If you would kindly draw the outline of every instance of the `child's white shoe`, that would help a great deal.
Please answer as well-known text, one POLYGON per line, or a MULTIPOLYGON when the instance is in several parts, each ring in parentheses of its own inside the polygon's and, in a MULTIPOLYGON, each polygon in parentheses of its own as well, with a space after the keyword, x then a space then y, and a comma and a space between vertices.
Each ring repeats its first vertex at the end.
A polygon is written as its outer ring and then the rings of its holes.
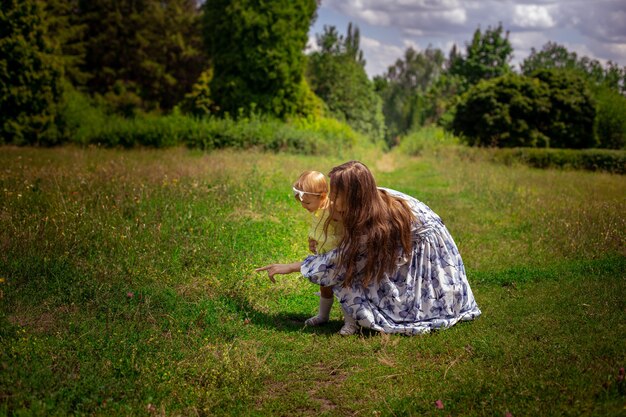
POLYGON ((310 318, 305 321, 305 325, 308 326, 318 326, 327 323, 329 319, 321 317, 318 315, 315 316, 310 318))
POLYGON ((318 326, 325 323, 329 321, 330 312, 332 305, 334 301, 334 297, 328 298, 322 297, 320 296, 319 306, 319 310, 317 315, 306 320, 305 323, 306 326, 318 326))

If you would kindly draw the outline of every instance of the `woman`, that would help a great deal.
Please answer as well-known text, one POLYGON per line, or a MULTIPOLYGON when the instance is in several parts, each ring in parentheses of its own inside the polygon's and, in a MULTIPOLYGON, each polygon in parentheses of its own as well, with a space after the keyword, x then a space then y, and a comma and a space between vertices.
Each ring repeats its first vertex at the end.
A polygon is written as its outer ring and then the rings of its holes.
POLYGON ((256 271, 267 271, 271 280, 278 274, 286 274, 299 271, 313 283, 332 287, 342 306, 347 320, 340 333, 344 335, 357 333, 358 325, 386 333, 421 334, 434 329, 450 327, 459 321, 474 319, 481 314, 467 280, 462 260, 454 241, 440 218, 424 204, 409 196, 393 190, 378 188, 369 169, 359 161, 351 161, 334 168, 330 173, 331 219, 343 223, 344 233, 337 248, 321 255, 310 256, 301 262, 268 265, 256 271))

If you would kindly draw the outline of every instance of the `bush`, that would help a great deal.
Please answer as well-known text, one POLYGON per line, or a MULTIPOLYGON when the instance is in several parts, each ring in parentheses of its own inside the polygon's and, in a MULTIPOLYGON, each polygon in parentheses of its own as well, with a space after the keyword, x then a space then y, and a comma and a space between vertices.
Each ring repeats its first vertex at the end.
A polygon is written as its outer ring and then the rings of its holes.
POLYGON ((596 133, 599 143, 598 147, 612 149, 624 149, 626 146, 626 98, 618 92, 605 87, 601 87, 596 93, 597 108, 596 127, 596 133))
POLYGON ((87 95, 82 93, 74 88, 67 82, 64 88, 64 94, 60 109, 58 120, 58 125, 62 140, 83 145, 90 143, 91 138, 104 128, 111 118, 104 112, 102 108, 95 105, 93 100, 87 95))
POLYGON ((400 142, 398 146, 399 151, 410 156, 420 156, 424 151, 436 149, 441 146, 458 144, 458 139, 454 136, 439 127, 429 126, 412 132, 400 139, 400 142))
POLYGON ((355 132, 349 125, 331 118, 296 118, 286 122, 278 119, 256 115, 246 117, 241 114, 237 120, 227 117, 221 118, 214 116, 198 117, 182 114, 177 111, 167 116, 157 115, 141 115, 131 118, 125 118, 116 114, 108 114, 92 98, 68 86, 62 105, 59 124, 64 140, 81 145, 95 144, 107 147, 126 147, 143 146, 160 148, 181 145, 206 150, 225 148, 258 148, 271 151, 283 151, 307 154, 330 154, 347 150, 358 144, 367 144, 368 140, 363 136, 355 132))
POLYGON ((511 74, 492 80, 482 81, 468 91, 457 106, 452 126, 455 134, 463 136, 469 145, 503 147, 551 147, 580 149, 594 147, 596 143, 594 132, 595 107, 589 90, 583 80, 574 74, 552 70, 542 70, 529 77, 511 74))
POLYGON ((550 111, 547 118, 541 121, 540 131, 549 138, 549 146, 555 148, 567 148, 580 149, 596 147, 597 143, 594 133, 594 124, 596 113, 595 105, 590 91, 585 81, 578 75, 572 72, 561 71, 552 69, 537 70, 532 74, 532 78, 539 79, 549 87, 550 111))
POLYGON ((108 147, 130 147, 141 146, 161 148, 181 145, 206 150, 225 148, 258 148, 271 151, 283 151, 307 154, 329 154, 351 148, 358 143, 365 143, 366 139, 352 130, 349 126, 334 119, 318 118, 297 118, 288 122, 262 116, 240 117, 237 121, 229 117, 220 118, 212 116, 201 118, 176 113, 166 116, 146 115, 133 118, 126 118, 116 115, 107 115, 101 108, 94 105, 92 99, 72 89, 67 95, 63 106, 62 118, 64 135, 70 142, 82 145, 96 144, 108 147))
POLYGON ((189 135, 189 139, 185 141, 187 146, 207 150, 228 147, 244 148, 259 147, 266 150, 294 152, 308 154, 329 154, 347 149, 365 140, 347 125, 332 119, 321 118, 317 119, 298 118, 286 123, 279 120, 255 116, 248 118, 241 118, 236 121, 229 118, 211 118, 194 120, 197 124, 207 131, 202 134, 189 135))
POLYGON ((549 90, 547 86, 539 80, 512 74, 490 80, 485 80, 480 82, 463 95, 456 107, 456 111, 452 125, 453 131, 464 139, 469 145, 476 146, 511 147, 528 146, 526 147, 546 146, 549 140, 542 132, 542 126, 536 123, 548 117, 550 110, 549 90))
POLYGON ((510 149, 501 149, 492 151, 488 157, 491 161, 507 164, 521 163, 538 168, 559 168, 607 172, 618 174, 626 174, 626 151, 616 150, 594 149, 576 150, 564 149, 512 148, 510 149))

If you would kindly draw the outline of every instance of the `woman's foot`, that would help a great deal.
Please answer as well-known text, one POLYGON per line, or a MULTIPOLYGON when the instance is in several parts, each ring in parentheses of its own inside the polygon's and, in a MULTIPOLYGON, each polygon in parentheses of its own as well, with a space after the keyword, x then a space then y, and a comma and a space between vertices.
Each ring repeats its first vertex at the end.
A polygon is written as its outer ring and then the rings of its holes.
POLYGON ((344 336, 348 336, 356 334, 358 331, 358 325, 354 322, 346 322, 342 327, 339 332, 340 335, 344 336))
POLYGON ((310 318, 305 321, 305 325, 308 326, 318 326, 327 323, 329 319, 327 318, 321 317, 318 315, 315 316, 310 318))

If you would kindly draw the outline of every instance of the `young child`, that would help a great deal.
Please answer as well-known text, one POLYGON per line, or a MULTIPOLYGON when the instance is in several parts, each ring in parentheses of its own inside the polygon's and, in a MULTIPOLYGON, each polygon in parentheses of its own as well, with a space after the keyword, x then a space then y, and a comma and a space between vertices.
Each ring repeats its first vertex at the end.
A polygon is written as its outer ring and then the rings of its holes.
MULTIPOLYGON (((328 226, 327 233, 325 233, 325 225, 329 216, 328 184, 323 173, 317 171, 304 171, 293 185, 294 198, 301 203, 302 207, 312 214, 312 220, 308 235, 309 243, 309 248, 313 253, 322 254, 336 248, 339 242, 341 233, 341 227, 337 222, 331 221, 328 226)), ((318 314, 306 320, 305 324, 309 326, 317 326, 328 322, 331 308, 334 300, 332 287, 320 286, 320 301, 318 314)))

